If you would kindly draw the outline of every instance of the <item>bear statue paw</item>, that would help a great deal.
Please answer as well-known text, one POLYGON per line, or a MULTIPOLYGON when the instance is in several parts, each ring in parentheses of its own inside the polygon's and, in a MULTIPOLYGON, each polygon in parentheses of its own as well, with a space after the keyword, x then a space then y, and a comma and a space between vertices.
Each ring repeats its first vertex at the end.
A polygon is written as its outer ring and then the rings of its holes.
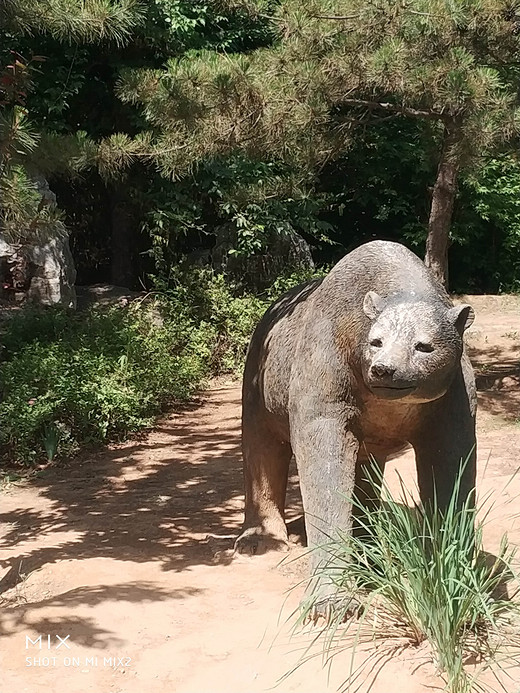
POLYGON ((289 549, 287 534, 275 534, 267 530, 261 526, 248 528, 237 538, 234 548, 235 552, 240 554, 251 555, 262 554, 271 551, 288 551, 289 549))

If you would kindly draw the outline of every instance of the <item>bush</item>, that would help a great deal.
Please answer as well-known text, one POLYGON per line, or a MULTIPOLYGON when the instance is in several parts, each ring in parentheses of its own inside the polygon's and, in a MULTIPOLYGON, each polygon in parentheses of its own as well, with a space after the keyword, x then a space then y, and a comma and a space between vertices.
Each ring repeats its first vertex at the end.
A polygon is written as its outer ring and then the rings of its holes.
POLYGON ((6 324, 2 338, 0 373, 0 461, 29 464, 78 451, 81 445, 123 438, 151 424, 154 416, 175 402, 189 399, 208 376, 241 372, 251 333, 269 303, 291 286, 309 277, 296 275, 280 278, 264 297, 240 293, 221 275, 192 268, 188 271, 176 270, 165 280, 156 280, 156 292, 125 307, 94 308, 78 313, 61 309, 26 309, 13 315, 6 324))
POLYGON ((167 278, 153 278, 159 295, 163 298, 163 309, 171 322, 175 322, 181 314, 190 322, 197 325, 200 332, 198 339, 204 342, 208 360, 209 372, 213 375, 241 372, 250 339, 256 325, 269 305, 292 287, 316 277, 323 276, 324 272, 320 270, 313 272, 292 272, 280 276, 265 293, 258 296, 243 291, 221 274, 216 274, 210 269, 195 269, 185 270, 174 267, 167 278))
POLYGON ((156 315, 148 308, 133 306, 128 308, 92 309, 82 315, 56 309, 28 310, 14 316, 9 322, 4 337, 3 363, 0 372, 0 455, 5 461, 31 463, 41 458, 46 442, 51 436, 58 436, 58 448, 61 453, 70 453, 83 443, 120 438, 149 424, 152 416, 173 400, 188 399, 207 372, 207 360, 202 350, 197 349, 196 330, 188 331, 189 325, 183 317, 175 323, 156 324, 156 315))
POLYGON ((166 280, 155 279, 155 283, 162 300, 163 309, 169 321, 175 323, 182 314, 188 322, 197 326, 199 334, 191 338, 204 350, 210 374, 215 375, 240 371, 243 364, 249 341, 254 328, 267 307, 267 302, 250 294, 236 295, 236 287, 229 283, 223 275, 216 275, 212 271, 203 269, 195 270, 187 271, 174 270, 166 280))

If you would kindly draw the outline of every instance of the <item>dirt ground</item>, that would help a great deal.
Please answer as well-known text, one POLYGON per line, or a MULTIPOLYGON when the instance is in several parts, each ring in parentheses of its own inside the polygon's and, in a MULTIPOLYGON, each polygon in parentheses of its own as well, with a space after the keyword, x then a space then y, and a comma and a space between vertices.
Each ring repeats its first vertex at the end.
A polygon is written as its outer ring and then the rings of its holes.
MULTIPOLYGON (((243 504, 240 449, 240 389, 238 383, 218 383, 187 408, 164 419, 145 437, 51 468, 22 483, 4 485, 0 497, 0 692, 99 693, 253 693, 263 691, 313 693, 338 690, 351 667, 348 648, 337 655, 330 670, 322 668, 321 657, 313 658, 279 681, 298 661, 316 630, 291 634, 287 620, 302 595, 303 560, 295 560, 305 551, 298 542, 302 514, 296 475, 291 476, 288 519, 295 541, 289 556, 232 557, 231 547, 241 525, 243 504)), ((479 391, 479 492, 482 497, 492 491, 495 504, 485 531, 486 550, 494 552, 504 531, 520 546, 520 481, 513 476, 520 464, 520 298, 484 296, 469 298, 478 316, 467 337, 477 376, 479 391)), ((425 647, 397 653, 365 668, 360 689, 376 693, 419 693, 443 689, 425 647)), ((408 452, 390 464, 386 474, 391 484, 397 481, 397 472, 414 484, 413 456, 408 452)), ((507 693, 519 693, 520 675, 517 670, 505 684, 507 693)))

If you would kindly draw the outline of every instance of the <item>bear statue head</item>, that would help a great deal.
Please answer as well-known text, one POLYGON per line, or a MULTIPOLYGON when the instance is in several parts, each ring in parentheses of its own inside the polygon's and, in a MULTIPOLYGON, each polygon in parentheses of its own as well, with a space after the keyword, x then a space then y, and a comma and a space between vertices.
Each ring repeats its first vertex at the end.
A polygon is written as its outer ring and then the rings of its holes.
POLYGON ((459 366, 463 348, 463 333, 474 321, 474 310, 468 305, 448 306, 436 297, 416 296, 413 292, 384 298, 370 290, 364 297, 363 312, 370 320, 361 356, 362 373, 365 384, 376 397, 386 399, 425 402, 437 399, 445 394, 459 366))

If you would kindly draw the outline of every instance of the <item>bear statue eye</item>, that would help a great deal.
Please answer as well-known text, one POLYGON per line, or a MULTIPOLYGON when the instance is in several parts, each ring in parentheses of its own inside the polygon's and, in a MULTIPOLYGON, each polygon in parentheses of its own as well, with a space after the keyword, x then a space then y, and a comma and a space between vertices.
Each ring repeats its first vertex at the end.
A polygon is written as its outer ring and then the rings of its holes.
POLYGON ((370 346, 377 348, 381 348, 382 346, 382 340, 378 338, 375 338, 370 340, 370 346))
POLYGON ((415 350, 424 353, 430 353, 434 351, 434 348, 431 344, 423 342, 418 342, 415 346, 415 350))

